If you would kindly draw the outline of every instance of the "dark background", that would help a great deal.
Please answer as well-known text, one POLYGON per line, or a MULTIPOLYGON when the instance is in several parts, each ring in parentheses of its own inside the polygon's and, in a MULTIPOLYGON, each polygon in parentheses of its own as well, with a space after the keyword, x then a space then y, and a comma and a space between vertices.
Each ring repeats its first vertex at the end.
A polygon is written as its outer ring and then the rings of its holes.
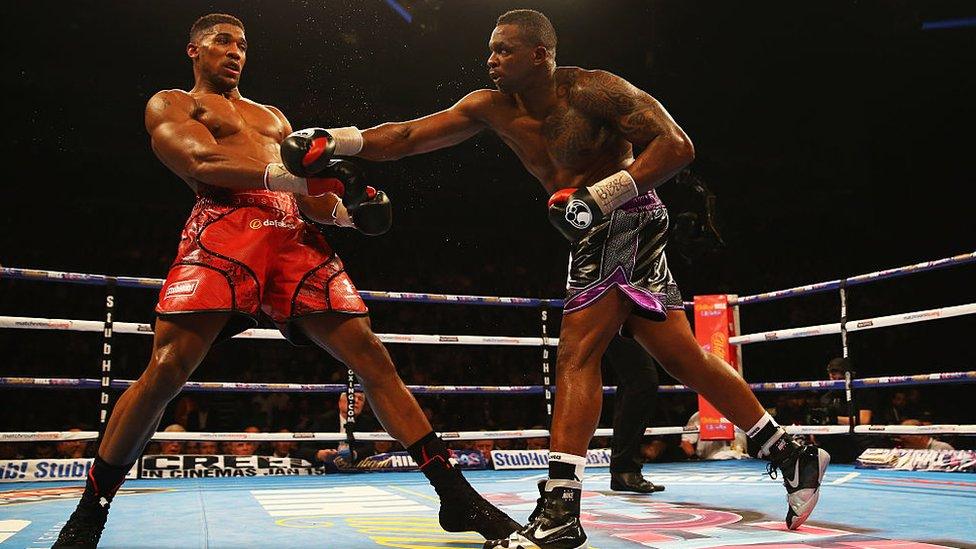
MULTIPOLYGON (((677 1, 421 1, 405 3, 414 18, 409 24, 381 1, 254 1, 242 2, 13 1, 1 3, 4 189, 0 222, 0 265, 163 277, 175 251, 180 229, 193 201, 192 193, 153 156, 143 125, 144 102, 159 89, 192 87, 192 72, 184 51, 193 19, 211 11, 228 11, 244 20, 250 48, 240 90, 246 97, 281 108, 294 126, 370 125, 415 117, 446 107, 473 89, 491 85, 486 76, 487 40, 498 14, 519 6, 547 12, 559 33, 558 63, 613 71, 660 99, 697 145, 692 173, 718 197, 718 223, 726 247, 673 241, 669 259, 685 295, 729 292, 747 294, 852 275, 975 250, 973 128, 976 117, 976 29, 922 30, 923 22, 976 15, 971 3, 920 1, 782 3, 677 1)), ((371 178, 395 203, 395 229, 380 238, 333 230, 329 236, 360 288, 557 297, 564 289, 566 245, 545 220, 545 195, 500 140, 487 133, 451 149, 391 163, 366 165, 371 178)), ((853 334, 851 353, 861 375, 973 369, 972 316, 853 334)), ((539 383, 537 349, 393 348, 407 383, 539 383)), ((293 350, 284 343, 234 342, 217 348, 193 379, 311 381, 342 379, 342 371, 316 350, 293 350)), ((537 335, 537 312, 372 304, 377 332, 537 335)), ((101 348, 97 335, 2 331, 3 375, 95 377, 101 348)), ((851 290, 852 319, 971 302, 975 269, 971 265, 851 290)), ((102 318, 102 289, 0 280, 0 314, 92 319, 102 318)), ((750 381, 823 378, 825 361, 841 352, 837 337, 753 345, 745 351, 745 374, 750 381)), ((748 307, 742 311, 743 332, 837 321, 837 295, 830 294, 748 307)), ((24 410, 4 424, 48 422, 53 428, 91 421, 94 409, 80 395, 20 390, 3 392, 3 398, 56 411, 69 401, 85 410, 41 420, 24 410)), ((120 336, 118 376, 136 377, 148 358, 149 338, 120 336)), ((149 321, 155 297, 151 291, 120 291, 118 320, 149 321)), ((972 422, 960 403, 969 386, 925 390, 946 420, 972 422)), ((673 215, 697 206, 678 184, 660 188, 673 215)), ((541 421, 537 402, 516 408, 485 398, 529 424, 541 421)), ((456 421, 458 400, 435 399, 431 406, 456 421)))

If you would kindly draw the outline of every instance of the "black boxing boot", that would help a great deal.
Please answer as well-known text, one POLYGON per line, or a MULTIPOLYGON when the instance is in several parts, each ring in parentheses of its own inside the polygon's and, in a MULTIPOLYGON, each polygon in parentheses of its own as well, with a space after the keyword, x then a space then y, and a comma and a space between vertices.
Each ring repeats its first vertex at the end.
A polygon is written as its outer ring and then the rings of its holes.
POLYGON ((777 469, 782 473, 787 494, 788 511, 785 518, 786 526, 791 530, 795 530, 807 520, 818 502, 820 486, 830 460, 830 455, 822 449, 806 442, 801 438, 791 436, 766 413, 747 433, 753 443, 759 446, 757 457, 770 460, 766 471, 771 478, 777 478, 777 469))
POLYGON ((57 541, 53 544, 52 549, 93 549, 97 546, 104 528, 111 502, 132 464, 120 467, 109 464, 96 456, 87 477, 85 490, 79 503, 67 522, 61 530, 57 541))
POLYGON ((780 470, 783 476, 783 483, 787 492, 788 511, 785 520, 788 529, 795 530, 804 523, 813 511, 818 502, 820 486, 830 460, 830 455, 823 449, 785 434, 776 442, 770 452, 767 472, 771 478, 776 478, 776 469, 780 470))
POLYGON ((580 549, 587 546, 587 537, 581 526, 580 515, 581 483, 576 481, 557 479, 550 479, 539 482, 540 497, 527 525, 505 538, 486 541, 484 549, 580 549))
POLYGON ((418 464, 440 498, 439 523, 444 530, 450 532, 475 531, 487 539, 504 537, 518 529, 519 525, 507 515, 482 497, 468 482, 456 466, 445 443, 432 431, 408 447, 408 451, 418 464))
POLYGON ((587 538, 580 521, 580 506, 582 490, 582 480, 585 468, 586 457, 558 452, 549 452, 549 479, 538 482, 540 495, 535 510, 530 514, 528 524, 505 538, 490 540, 484 544, 483 549, 578 549, 586 546, 587 538))

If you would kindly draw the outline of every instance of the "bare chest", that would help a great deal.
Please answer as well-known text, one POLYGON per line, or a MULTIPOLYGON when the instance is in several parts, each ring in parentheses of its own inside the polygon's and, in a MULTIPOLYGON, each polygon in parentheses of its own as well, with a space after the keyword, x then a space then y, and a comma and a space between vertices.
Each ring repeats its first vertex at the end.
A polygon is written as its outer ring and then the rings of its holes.
POLYGON ((618 153, 613 134, 605 124, 587 116, 571 106, 560 106, 542 120, 526 116, 511 117, 498 132, 520 158, 530 172, 544 184, 554 183, 567 184, 585 177, 607 161, 608 156, 616 157, 618 153))
POLYGON ((192 116, 207 127, 216 140, 220 141, 243 137, 259 143, 271 140, 277 143, 283 139, 283 125, 279 118, 267 108, 246 101, 230 100, 217 96, 206 96, 197 99, 197 107, 192 116))

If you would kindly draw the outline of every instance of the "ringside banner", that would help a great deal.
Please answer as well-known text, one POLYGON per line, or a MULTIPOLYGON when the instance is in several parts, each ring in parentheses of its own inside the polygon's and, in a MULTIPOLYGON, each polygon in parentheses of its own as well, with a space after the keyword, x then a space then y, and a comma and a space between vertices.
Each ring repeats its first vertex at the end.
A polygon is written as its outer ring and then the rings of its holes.
MULTIPOLYGON (((510 469, 543 469, 548 467, 549 450, 491 450, 493 466, 496 470, 510 469)), ((592 449, 587 451, 587 467, 609 467, 611 451, 607 448, 602 449, 592 449)))
POLYGON ((976 473, 976 450, 944 450, 908 449, 895 448, 897 449, 867 449, 858 457, 855 464, 857 468, 920 471, 959 472, 965 472, 976 473))

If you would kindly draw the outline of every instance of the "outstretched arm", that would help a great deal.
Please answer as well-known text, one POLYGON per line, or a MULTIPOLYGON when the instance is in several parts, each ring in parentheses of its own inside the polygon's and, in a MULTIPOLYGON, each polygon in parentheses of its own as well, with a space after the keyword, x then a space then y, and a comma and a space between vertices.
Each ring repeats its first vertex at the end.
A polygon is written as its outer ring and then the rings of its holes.
POLYGON ((215 186, 236 189, 264 189, 264 173, 269 162, 239 154, 236 150, 219 144, 207 128, 191 116, 194 106, 193 99, 181 91, 161 91, 154 95, 147 104, 145 115, 145 125, 151 137, 152 149, 160 160, 176 174, 187 181, 204 183, 215 186))
POLYGON ((644 191, 654 188, 671 178, 694 159, 695 153, 691 140, 657 100, 620 77, 604 71, 588 71, 584 80, 570 88, 573 99, 580 107, 603 118, 617 131, 637 148, 645 148, 627 170, 636 183, 639 190, 644 191))
POLYGON ((375 161, 395 160, 407 156, 424 153, 455 145, 475 135, 487 126, 481 115, 491 99, 491 92, 487 90, 478 90, 467 95, 450 108, 421 118, 404 122, 385 123, 362 132, 363 148, 356 156, 375 161))

